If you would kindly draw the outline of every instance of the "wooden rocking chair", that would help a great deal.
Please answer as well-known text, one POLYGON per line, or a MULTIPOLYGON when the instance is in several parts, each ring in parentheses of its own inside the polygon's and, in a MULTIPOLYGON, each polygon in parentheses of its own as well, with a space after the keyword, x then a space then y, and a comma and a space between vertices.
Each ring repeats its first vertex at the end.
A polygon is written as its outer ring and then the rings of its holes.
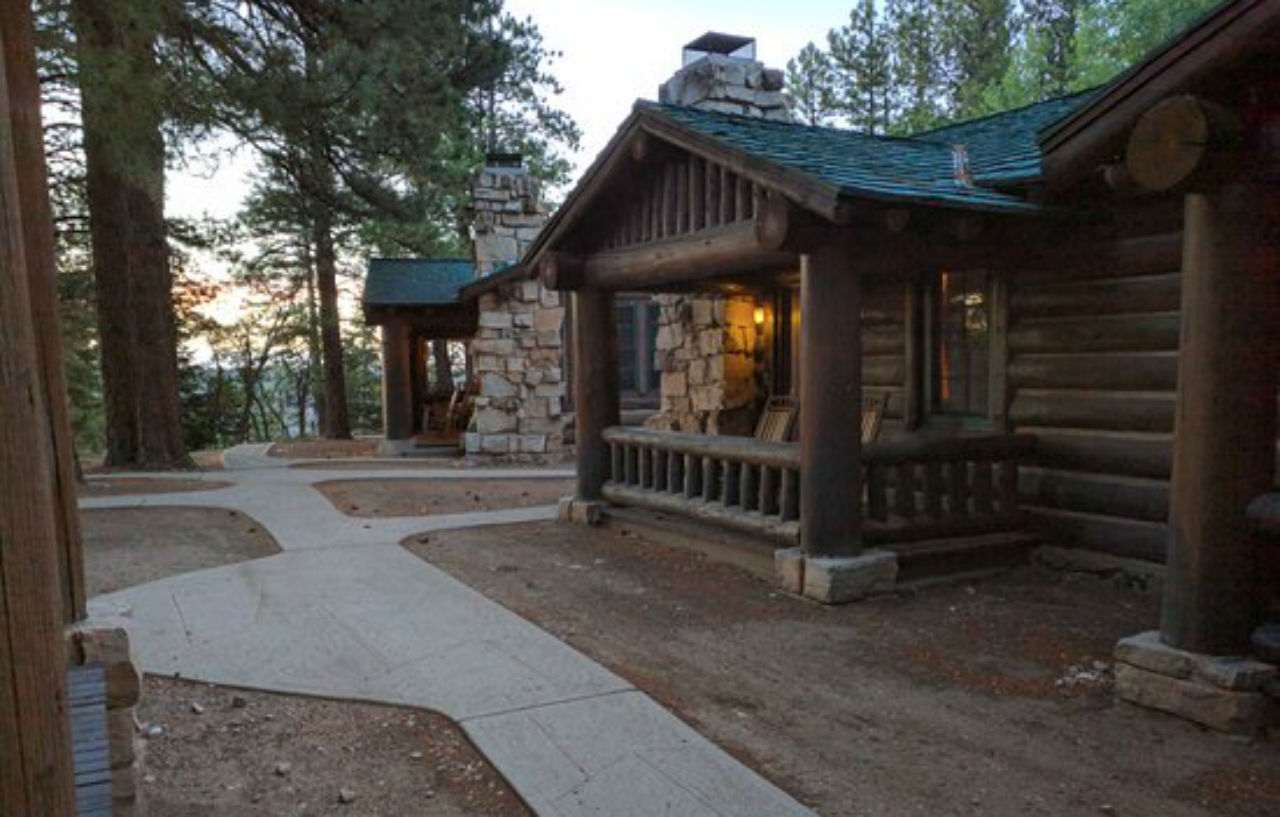
POLYGON ((861 420, 861 440, 864 445, 876 441, 890 397, 888 391, 879 393, 864 393, 861 420))
POLYGON ((777 442, 790 442, 798 414, 798 402, 791 396, 774 396, 768 400, 758 422, 754 435, 755 439, 777 442))

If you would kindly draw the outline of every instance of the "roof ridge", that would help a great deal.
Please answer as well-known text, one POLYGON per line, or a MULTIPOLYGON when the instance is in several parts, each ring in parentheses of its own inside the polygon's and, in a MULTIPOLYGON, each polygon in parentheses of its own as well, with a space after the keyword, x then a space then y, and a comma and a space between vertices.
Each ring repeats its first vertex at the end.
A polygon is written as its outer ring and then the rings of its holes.
MULTIPOLYGON (((933 142, 939 141, 934 135, 989 120, 997 119, 1045 105, 1096 93, 1111 83, 1103 83, 1082 90, 1047 98, 1045 99, 951 123, 912 134, 912 138, 933 142)), ((1066 112, 1061 118, 1069 116, 1071 112, 1066 112)), ((1054 123, 1047 123, 1042 127, 1048 127, 1054 123)))
POLYGON ((934 140, 922 139, 915 135, 873 134, 848 128, 823 125, 813 125, 800 122, 772 120, 744 114, 734 114, 642 99, 638 99, 635 103, 636 107, 642 106, 663 111, 688 111, 700 115, 783 128, 799 128, 811 131, 820 131, 841 136, 888 142, 910 142, 920 144, 937 144, 934 140))

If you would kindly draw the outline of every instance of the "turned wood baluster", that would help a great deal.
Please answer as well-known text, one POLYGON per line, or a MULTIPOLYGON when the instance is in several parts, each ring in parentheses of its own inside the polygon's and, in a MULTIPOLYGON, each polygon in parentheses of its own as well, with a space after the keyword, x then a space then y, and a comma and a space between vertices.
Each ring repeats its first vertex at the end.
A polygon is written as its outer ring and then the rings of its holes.
POLYGON ((872 463, 866 466, 867 517, 879 521, 885 521, 888 515, 887 510, 887 482, 885 468, 881 465, 872 463))
POLYGON ((625 460, 624 467, 625 485, 632 486, 636 484, 637 466, 637 451, 635 446, 628 444, 625 447, 625 460))
POLYGON ((777 515, 779 511, 779 482, 777 469, 763 465, 760 470, 759 498, 758 507, 763 515, 777 515))
POLYGON ((782 469, 782 482, 780 515, 784 522, 799 518, 799 480, 798 475, 793 469, 782 469))
POLYGON ((723 483, 722 504, 726 507, 738 505, 740 484, 739 477, 740 463, 729 460, 723 461, 722 476, 723 483))
POLYGON ((761 467, 748 463, 743 463, 740 467, 740 478, 739 499, 742 509, 746 511, 757 510, 759 498, 758 489, 758 474, 761 467))
POLYGON ((709 503, 715 501, 717 497, 717 487, 718 461, 708 456, 703 458, 702 465, 702 495, 703 501, 709 503))
POLYGON ((684 476, 684 468, 685 456, 675 452, 670 452, 667 459, 668 463, 667 486, 667 492, 675 494, 681 493, 685 489, 684 476))
POLYGON ((951 517, 956 518, 968 516, 968 463, 962 459, 946 463, 949 498, 948 512, 951 517))
POLYGON ((943 514, 943 477, 941 464, 935 461, 930 461, 924 465, 924 513, 935 519, 940 519, 943 514))
POLYGON ((1000 486, 1000 509, 1002 514, 1007 517, 1012 516, 1017 513, 1018 499, 1018 463, 1015 457, 1010 456, 1001 463, 1000 486))
POLYGON ((649 488, 651 472, 651 452, 649 448, 641 445, 638 449, 638 487, 645 489, 649 488))
POLYGON ((619 484, 624 484, 624 467, 623 463, 624 455, 624 446, 616 442, 610 442, 610 481, 619 484))
POLYGON ((894 511, 896 515, 904 519, 912 519, 915 515, 915 464, 909 461, 900 463, 896 469, 896 481, 894 511))
POLYGON ((684 454, 684 476, 683 495, 687 500, 701 495, 701 465, 696 456, 692 454, 684 454))
POLYGON ((973 470, 973 484, 972 488, 976 515, 982 516, 994 514, 995 510, 992 464, 989 460, 979 460, 974 463, 973 470))

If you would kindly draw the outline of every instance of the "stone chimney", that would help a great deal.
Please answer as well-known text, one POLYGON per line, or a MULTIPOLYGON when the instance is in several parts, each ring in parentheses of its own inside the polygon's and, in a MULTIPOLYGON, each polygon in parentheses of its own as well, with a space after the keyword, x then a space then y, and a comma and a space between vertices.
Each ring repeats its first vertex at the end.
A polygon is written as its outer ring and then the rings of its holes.
POLYGON ((778 121, 791 121, 783 91, 783 71, 767 68, 756 59, 754 38, 709 32, 684 46, 682 67, 659 88, 659 102, 725 113, 749 116, 778 121))
POLYGON ((487 153, 484 169, 472 186, 474 217, 471 230, 477 274, 481 277, 518 261, 536 238, 546 218, 540 202, 537 181, 528 174, 519 153, 487 153))

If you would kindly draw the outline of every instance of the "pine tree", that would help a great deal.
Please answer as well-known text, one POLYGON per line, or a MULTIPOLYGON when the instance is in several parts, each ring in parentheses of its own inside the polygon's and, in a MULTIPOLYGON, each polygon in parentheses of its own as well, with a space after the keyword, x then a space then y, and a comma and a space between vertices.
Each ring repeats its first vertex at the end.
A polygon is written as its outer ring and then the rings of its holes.
POLYGON ((848 25, 828 32, 830 62, 835 78, 835 108, 840 111, 853 128, 872 134, 885 133, 892 122, 891 96, 892 76, 890 57, 891 51, 888 33, 876 9, 874 0, 858 0, 851 12, 848 25))
POLYGON ((941 57, 948 113, 951 118, 966 118, 982 112, 982 97, 987 88, 1000 81, 1007 69, 1012 43, 1012 0, 939 0, 939 21, 941 25, 941 57))
POLYGON ((938 21, 934 0, 889 0, 886 7, 892 55, 892 72, 895 118, 893 133, 913 133, 936 126, 942 117, 943 88, 940 68, 941 46, 937 35, 938 21))
POLYGON ((803 123, 815 126, 826 124, 833 114, 833 73, 827 54, 810 41, 794 58, 788 61, 786 68, 786 90, 790 98, 792 113, 803 123))

